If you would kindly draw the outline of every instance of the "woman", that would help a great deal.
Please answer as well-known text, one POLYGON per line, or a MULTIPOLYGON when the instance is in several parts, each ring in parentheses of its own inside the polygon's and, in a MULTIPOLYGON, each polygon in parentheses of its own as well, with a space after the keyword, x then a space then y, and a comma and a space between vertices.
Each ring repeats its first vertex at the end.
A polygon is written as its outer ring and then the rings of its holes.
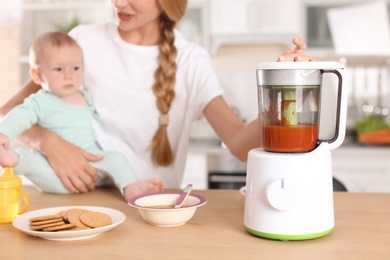
MULTIPOLYGON (((85 65, 85 87, 92 92, 98 114, 96 125, 99 144, 106 150, 116 150, 125 154, 140 180, 158 177, 163 179, 167 188, 178 188, 182 180, 188 147, 191 123, 204 115, 217 134, 235 156, 245 161, 248 151, 259 144, 259 123, 257 119, 247 125, 242 122, 228 106, 222 96, 223 91, 219 84, 208 55, 203 49, 187 41, 174 29, 178 21, 184 16, 187 0, 111 0, 117 16, 114 22, 101 25, 79 26, 70 33, 83 49, 85 65)), ((94 189, 97 178, 96 172, 88 163, 102 159, 66 142, 47 130, 35 126, 22 136, 21 142, 44 153, 53 168, 66 187, 73 192, 85 192, 94 189)), ((301 39, 293 39, 295 50, 287 50, 284 55, 278 58, 279 61, 288 61, 311 60, 302 54, 307 46, 301 39)), ((2 116, 28 95, 37 91, 39 87, 30 82, 1 109, 2 116)))

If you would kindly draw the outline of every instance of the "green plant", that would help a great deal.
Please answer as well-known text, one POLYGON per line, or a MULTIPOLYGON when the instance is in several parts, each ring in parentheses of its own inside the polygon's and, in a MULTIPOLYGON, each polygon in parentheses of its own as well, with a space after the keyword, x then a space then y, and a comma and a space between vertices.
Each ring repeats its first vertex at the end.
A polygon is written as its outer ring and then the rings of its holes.
POLYGON ((356 132, 358 136, 364 133, 366 133, 378 131, 383 129, 387 129, 390 127, 389 125, 384 119, 374 115, 370 115, 363 120, 357 122, 355 128, 356 132))
POLYGON ((74 17, 69 23, 63 24, 55 23, 55 27, 60 31, 67 33, 73 29, 75 27, 81 24, 81 22, 79 18, 78 17, 74 17))

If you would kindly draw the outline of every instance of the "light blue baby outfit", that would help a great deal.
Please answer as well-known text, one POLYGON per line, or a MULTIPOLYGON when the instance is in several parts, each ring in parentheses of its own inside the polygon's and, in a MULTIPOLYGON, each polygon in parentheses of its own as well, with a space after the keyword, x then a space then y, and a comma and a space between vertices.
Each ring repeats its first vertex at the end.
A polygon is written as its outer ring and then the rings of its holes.
MULTIPOLYGON (((103 155, 104 157, 100 162, 91 162, 91 164, 97 171, 101 181, 109 176, 123 195, 123 189, 129 184, 137 181, 132 168, 129 164, 126 157, 120 153, 112 151, 102 151, 99 147, 96 141, 96 134, 93 129, 92 122, 95 111, 90 93, 85 90, 80 90, 86 99, 88 104, 87 106, 81 106, 68 103, 63 101, 53 94, 44 90, 41 90, 25 99, 24 103, 16 107, 8 113, 0 124, 0 132, 6 135, 12 140, 35 124, 39 125, 50 130, 58 135, 65 140, 93 154, 103 155)), ((16 174, 25 176, 44 192, 66 194, 71 193, 65 187, 52 169, 45 156, 38 151, 29 150, 22 148, 15 149, 20 156, 20 163, 13 169, 16 174)))

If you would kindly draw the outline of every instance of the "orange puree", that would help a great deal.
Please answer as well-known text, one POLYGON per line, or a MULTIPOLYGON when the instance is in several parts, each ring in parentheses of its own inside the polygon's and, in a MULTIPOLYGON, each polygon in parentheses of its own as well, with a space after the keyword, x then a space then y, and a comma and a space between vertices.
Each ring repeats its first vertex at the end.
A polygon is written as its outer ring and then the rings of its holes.
POLYGON ((265 150, 275 152, 307 152, 312 150, 316 147, 317 143, 318 135, 318 125, 303 125, 289 126, 267 125, 262 125, 262 141, 261 145, 265 150))

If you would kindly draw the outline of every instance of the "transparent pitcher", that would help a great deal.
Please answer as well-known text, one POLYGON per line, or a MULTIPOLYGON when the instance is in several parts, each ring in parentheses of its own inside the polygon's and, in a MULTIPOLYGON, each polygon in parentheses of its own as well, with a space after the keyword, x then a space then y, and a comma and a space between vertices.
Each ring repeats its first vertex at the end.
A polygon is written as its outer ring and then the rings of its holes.
MULTIPOLYGON (((285 65, 281 63, 264 63, 265 68, 260 67, 257 71, 258 93, 259 115, 261 127, 260 132, 260 145, 264 150, 272 152, 287 153, 308 152, 314 150, 319 144, 323 140, 319 140, 319 122, 321 103, 321 86, 324 73, 333 73, 338 77, 339 91, 341 93, 342 80, 337 70, 310 68, 311 64, 308 63, 304 69, 298 67, 294 70, 292 65, 285 65)), ((338 124, 336 122, 335 138, 325 141, 332 142, 337 139, 339 133, 338 124)), ((337 105, 340 112, 341 100, 340 95, 337 105)), ((318 63, 313 63, 313 65, 318 65, 318 63)))

